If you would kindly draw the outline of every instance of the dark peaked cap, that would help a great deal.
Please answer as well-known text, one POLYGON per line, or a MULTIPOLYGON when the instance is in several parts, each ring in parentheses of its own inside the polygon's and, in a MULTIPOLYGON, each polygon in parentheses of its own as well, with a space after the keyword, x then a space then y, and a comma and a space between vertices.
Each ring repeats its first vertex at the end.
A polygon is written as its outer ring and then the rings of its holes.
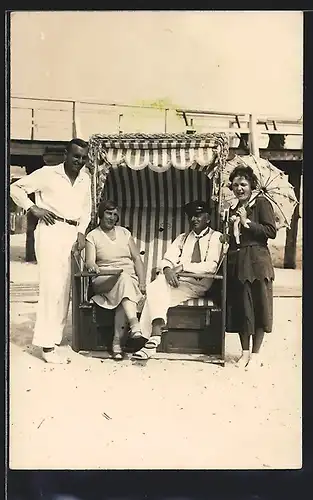
POLYGON ((210 214, 211 210, 208 202, 203 201, 199 200, 195 200, 190 202, 184 206, 184 210, 186 214, 190 217, 203 213, 207 213, 210 214))

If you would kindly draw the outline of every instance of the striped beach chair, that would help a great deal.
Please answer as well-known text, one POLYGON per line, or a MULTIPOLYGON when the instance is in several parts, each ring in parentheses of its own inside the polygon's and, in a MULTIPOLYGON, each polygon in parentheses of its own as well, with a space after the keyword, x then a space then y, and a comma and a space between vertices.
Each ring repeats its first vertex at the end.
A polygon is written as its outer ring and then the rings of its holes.
MULTIPOLYGON (((214 187, 211 179, 205 174, 203 165, 213 164, 213 150, 208 148, 201 151, 201 160, 191 162, 190 168, 181 168, 186 161, 185 150, 174 148, 175 157, 173 160, 173 150, 166 149, 130 150, 124 151, 124 163, 121 159, 124 150, 117 147, 107 149, 106 160, 110 165, 105 176, 105 181, 101 189, 101 199, 115 200, 120 208, 120 225, 126 227, 132 234, 142 257, 146 274, 146 283, 153 281, 159 271, 160 262, 170 243, 181 233, 189 230, 189 223, 183 209, 185 204, 195 199, 211 200, 214 187)), ((220 361, 224 360, 224 332, 222 304, 224 285, 223 274, 219 273, 221 279, 216 285, 218 301, 210 295, 202 298, 189 300, 169 310, 167 329, 159 349, 166 352, 209 353, 220 361)), ((78 350, 100 350, 106 347, 103 335, 94 327, 89 326, 102 324, 103 330, 112 328, 112 311, 99 311, 97 306, 91 303, 88 296, 88 280, 86 270, 85 277, 73 281, 73 349, 78 350), (84 312, 77 315, 77 309, 84 312)), ((212 210, 212 228, 219 229, 220 221, 216 209, 212 210)), ((77 260, 73 262, 73 274, 77 276, 82 270, 82 265, 77 260)))
POLYGON ((147 169, 136 171, 129 168, 113 167, 109 174, 104 191, 104 198, 115 200, 120 208, 120 224, 130 230, 143 259, 147 283, 154 280, 158 271, 160 262, 169 244, 181 233, 188 230, 188 221, 183 209, 184 205, 194 199, 209 200, 211 195, 210 180, 203 173, 195 170, 182 171, 171 167, 167 171, 160 173, 147 169))

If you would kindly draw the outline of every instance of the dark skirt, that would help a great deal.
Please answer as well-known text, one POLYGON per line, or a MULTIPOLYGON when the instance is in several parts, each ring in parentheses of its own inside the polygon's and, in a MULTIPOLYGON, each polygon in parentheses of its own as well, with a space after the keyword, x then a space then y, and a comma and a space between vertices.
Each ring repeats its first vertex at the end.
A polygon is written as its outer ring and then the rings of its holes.
POLYGON ((226 331, 231 332, 254 334, 257 329, 261 329, 265 332, 271 332, 273 321, 273 279, 254 280, 252 283, 246 280, 243 284, 239 279, 232 278, 228 281, 227 288, 227 326, 226 331))

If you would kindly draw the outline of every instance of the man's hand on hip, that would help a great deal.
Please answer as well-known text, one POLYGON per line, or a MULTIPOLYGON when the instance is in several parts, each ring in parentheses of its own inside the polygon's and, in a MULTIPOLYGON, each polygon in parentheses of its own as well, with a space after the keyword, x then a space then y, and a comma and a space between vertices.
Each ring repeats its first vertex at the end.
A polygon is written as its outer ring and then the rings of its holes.
POLYGON ((47 225, 51 225, 55 224, 55 214, 46 209, 40 208, 35 205, 32 205, 29 210, 32 214, 47 225))
POLYGON ((163 270, 166 280, 170 286, 172 286, 176 288, 179 286, 179 281, 177 275, 175 271, 169 267, 167 267, 163 270))

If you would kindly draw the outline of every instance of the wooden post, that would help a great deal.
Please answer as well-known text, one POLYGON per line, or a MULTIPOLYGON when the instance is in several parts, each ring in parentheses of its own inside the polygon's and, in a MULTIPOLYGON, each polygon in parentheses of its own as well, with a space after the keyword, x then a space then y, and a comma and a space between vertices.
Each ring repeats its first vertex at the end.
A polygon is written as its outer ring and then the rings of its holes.
POLYGON ((35 125, 34 116, 34 110, 32 107, 31 112, 31 140, 34 140, 34 129, 35 125))
POLYGON ((97 223, 97 191, 98 169, 98 159, 96 158, 95 162, 93 165, 91 181, 91 197, 92 203, 91 220, 90 225, 91 223, 91 228, 94 229, 97 223))
POLYGON ((77 137, 76 122, 76 103, 77 102, 73 101, 72 114, 72 138, 76 138, 77 137))
MULTIPOLYGON (((284 268, 291 269, 296 269, 296 257, 297 235, 298 231, 299 209, 299 203, 295 208, 291 222, 291 227, 286 232, 286 239, 284 259, 284 268)), ((301 163, 298 169, 295 164, 289 174, 289 182, 293 185, 295 190, 295 194, 298 200, 300 200, 301 171, 301 163)))
POLYGON ((167 118, 168 108, 166 108, 165 111, 165 121, 164 128, 164 132, 167 133, 167 118))
POLYGON ((122 134, 121 126, 121 122, 123 115, 124 114, 119 114, 118 121, 118 133, 121 134, 122 134))
MULTIPOLYGON (((222 286, 222 333, 221 331, 222 337, 222 354, 223 364, 225 361, 225 336, 227 325, 227 284, 227 254, 226 252, 222 265, 222 273, 223 277, 222 286)), ((228 240, 229 230, 229 212, 225 210, 223 218, 223 237, 228 240)), ((225 245, 225 240, 223 244, 225 245)))
POLYGON ((249 126, 250 130, 249 139, 249 146, 250 154, 251 154, 258 157, 260 156, 259 151, 258 145, 257 128, 257 121, 255 115, 251 114, 249 116, 249 126))

